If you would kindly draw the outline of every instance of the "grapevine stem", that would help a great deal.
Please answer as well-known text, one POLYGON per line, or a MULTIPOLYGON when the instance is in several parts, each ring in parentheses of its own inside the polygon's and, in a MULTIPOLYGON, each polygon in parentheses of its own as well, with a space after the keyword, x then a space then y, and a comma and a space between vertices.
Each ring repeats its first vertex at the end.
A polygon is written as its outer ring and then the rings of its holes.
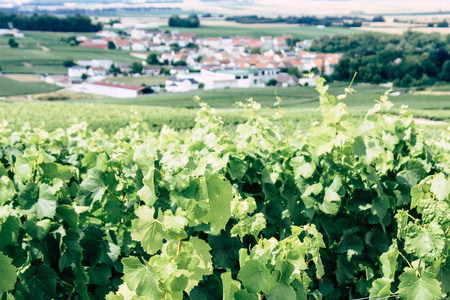
POLYGON ((176 256, 179 255, 180 251, 181 251, 181 247, 183 240, 181 239, 180 238, 177 249, 176 256))
POLYGON ((420 222, 420 220, 413 217, 409 214, 407 215, 416 222, 420 222))
POLYGON ((418 271, 418 270, 415 269, 403 254, 400 250, 399 253, 401 256, 402 256, 409 266, 409 267, 415 271, 417 275, 419 275, 420 278, 420 275, 418 271))
POLYGON ((106 192, 107 190, 111 195, 117 199, 117 200, 122 201, 122 200, 113 193, 111 193, 113 192, 109 190, 108 185, 106 188, 106 192))
POLYGON ((155 170, 159 173, 164 177, 165 177, 165 174, 161 172, 158 168, 155 167, 155 170))

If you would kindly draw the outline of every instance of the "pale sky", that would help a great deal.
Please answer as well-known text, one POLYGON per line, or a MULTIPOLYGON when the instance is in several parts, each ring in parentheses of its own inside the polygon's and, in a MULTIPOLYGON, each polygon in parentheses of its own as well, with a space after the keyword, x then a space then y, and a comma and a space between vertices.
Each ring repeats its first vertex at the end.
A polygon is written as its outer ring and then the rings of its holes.
MULTIPOLYGON (((225 0, 218 2, 203 2, 199 0, 184 0, 184 4, 176 3, 170 4, 164 3, 146 4, 149 6, 179 7, 186 10, 192 10, 207 11, 215 13, 232 14, 268 14, 299 15, 314 14, 319 15, 348 14, 352 11, 363 11, 368 14, 399 13, 432 12, 441 10, 444 11, 450 11, 450 0, 345 0, 253 0, 256 5, 239 5, 235 2, 244 0, 225 0)), ((30 0, 0 0, 0 3, 23 3, 30 2, 30 0)), ((83 2, 89 3, 98 2, 95 0, 87 0, 83 2)), ((131 0, 136 3, 141 2, 147 2, 144 0, 131 0)), ((71 2, 71 0, 66 0, 66 2, 71 2)))
MULTIPOLYGON (((203 2, 199 0, 184 0, 184 4, 169 4, 173 7, 180 7, 187 10, 193 10, 191 9, 227 14, 289 14, 296 15, 315 14, 320 15, 343 14, 348 14, 352 11, 363 11, 368 14, 397 13, 409 13, 439 11, 450 11, 450 0, 427 0, 423 1, 415 0, 254 0, 255 5, 236 5, 233 0, 217 2, 203 2)), ((157 6, 170 6, 167 4, 160 4, 157 6)))

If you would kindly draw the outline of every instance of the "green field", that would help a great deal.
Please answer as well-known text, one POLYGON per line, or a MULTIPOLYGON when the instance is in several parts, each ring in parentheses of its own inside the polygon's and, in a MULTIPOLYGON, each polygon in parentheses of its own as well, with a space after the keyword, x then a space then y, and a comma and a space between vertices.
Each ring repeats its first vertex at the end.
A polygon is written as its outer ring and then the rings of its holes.
MULTIPOLYGON (((285 118, 302 129, 307 129, 313 120, 317 120, 320 116, 317 110, 319 106, 318 93, 311 87, 290 88, 230 89, 211 91, 200 91, 196 93, 164 94, 158 94, 129 99, 115 99, 109 98, 82 100, 73 100, 46 102, 47 101, 29 103, 9 102, 0 103, 0 120, 6 120, 18 130, 27 121, 33 127, 42 126, 48 130, 53 130, 59 127, 66 128, 72 124, 84 121, 94 130, 100 128, 108 133, 112 133, 123 127, 136 117, 134 112, 138 111, 138 118, 148 123, 151 128, 159 129, 166 124, 170 127, 179 130, 187 129, 193 126, 198 105, 192 98, 197 95, 211 106, 216 108, 228 126, 234 126, 243 121, 241 109, 236 109, 235 102, 252 98, 263 105, 262 114, 273 115, 274 111, 275 95, 282 97, 282 104, 285 109, 285 118)), ((389 99, 395 104, 393 110, 394 114, 403 104, 407 104, 416 117, 450 122, 450 99, 446 96, 439 96, 403 94, 389 99)), ((355 85, 357 93, 349 95, 346 101, 350 111, 351 121, 359 122, 367 111, 384 92, 384 88, 368 85, 355 85)), ((440 130, 445 130, 449 125, 424 126, 428 135, 439 135, 440 130)), ((330 87, 330 92, 335 95, 341 94, 347 85, 343 83, 332 83, 330 87)), ((140 79, 138 78, 122 78, 126 79, 140 79)))
MULTIPOLYGON (((135 105, 148 106, 160 106, 184 108, 194 108, 199 106, 192 100, 194 96, 198 96, 212 107, 220 109, 234 109, 236 102, 252 98, 266 108, 272 108, 277 96, 281 97, 283 107, 290 110, 305 109, 313 110, 318 107, 319 103, 317 91, 312 87, 303 87, 281 88, 266 87, 266 88, 232 89, 189 92, 187 93, 175 93, 155 94, 129 99, 122 99, 106 98, 88 101, 105 104, 135 105)), ((420 95, 409 93, 404 89, 397 89, 401 92, 401 96, 391 96, 390 100, 395 104, 394 108, 399 108, 403 105, 408 105, 410 109, 420 111, 421 116, 431 119, 450 121, 450 100, 448 95, 420 95)), ((367 110, 373 106, 375 102, 387 89, 374 85, 358 84, 353 87, 358 91, 349 95, 346 101, 349 108, 356 112, 367 110)), ((331 83, 329 92, 334 95, 342 94, 348 83, 331 83)), ((84 102, 87 100, 73 100, 73 102, 84 102)), ((140 78, 131 78, 133 80, 140 78)))
POLYGON ((4 77, 0 75, 0 97, 10 96, 15 95, 22 95, 38 93, 45 93, 55 91, 61 89, 60 87, 42 82, 21 82, 4 77))
MULTIPOLYGON (((32 32, 31 32, 25 31, 26 38, 22 39, 14 39, 20 44, 19 48, 11 48, 5 45, 8 43, 9 37, 0 37, 0 66, 3 72, 10 73, 58 74, 63 73, 67 73, 67 69, 62 65, 65 60, 71 60, 111 59, 115 62, 124 63, 138 62, 142 60, 131 56, 129 51, 110 50, 72 46, 65 42, 61 42, 61 38, 66 38, 79 34, 75 33, 32 32)), ((83 35, 92 36, 92 33, 88 34, 83 33, 83 35)))
POLYGON ((236 24, 236 26, 201 26, 198 28, 176 28, 165 26, 161 26, 160 29, 167 30, 174 30, 194 32, 199 36, 207 37, 228 36, 252 36, 256 38, 258 37, 267 35, 274 36, 285 34, 290 34, 299 39, 312 39, 323 35, 346 34, 356 33, 361 31, 349 28, 337 27, 333 27, 319 28, 315 26, 298 26, 268 27, 262 26, 260 27, 248 26, 240 24, 236 24))

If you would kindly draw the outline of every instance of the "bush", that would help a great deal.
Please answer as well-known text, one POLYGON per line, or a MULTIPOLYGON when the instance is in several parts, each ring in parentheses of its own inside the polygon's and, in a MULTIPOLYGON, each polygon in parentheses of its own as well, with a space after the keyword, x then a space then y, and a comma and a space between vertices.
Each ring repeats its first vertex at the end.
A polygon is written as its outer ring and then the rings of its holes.
POLYGON ((191 15, 190 15, 186 18, 179 18, 181 17, 175 15, 170 17, 168 23, 169 27, 181 27, 192 28, 196 28, 200 26, 200 22, 197 15, 193 14, 191 15))
POLYGON ((11 48, 17 48, 19 45, 15 40, 11 38, 11 39, 8 40, 8 43, 11 48))
POLYGON ((67 60, 63 62, 63 66, 67 68, 71 67, 76 65, 74 61, 70 60, 67 60))

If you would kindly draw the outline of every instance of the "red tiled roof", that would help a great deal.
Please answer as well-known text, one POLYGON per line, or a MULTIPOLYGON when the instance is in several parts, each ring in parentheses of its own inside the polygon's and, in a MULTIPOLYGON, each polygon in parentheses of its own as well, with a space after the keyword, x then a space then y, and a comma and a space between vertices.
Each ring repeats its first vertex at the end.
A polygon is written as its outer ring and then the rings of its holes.
POLYGON ((107 49, 108 47, 108 45, 106 44, 98 44, 90 42, 86 42, 88 41, 81 43, 80 42, 79 47, 87 47, 98 48, 107 49))
POLYGON ((122 84, 118 83, 106 82, 96 82, 92 83, 95 85, 106 86, 106 87, 119 88, 131 90, 139 91, 144 89, 146 87, 141 86, 137 86, 122 84))

